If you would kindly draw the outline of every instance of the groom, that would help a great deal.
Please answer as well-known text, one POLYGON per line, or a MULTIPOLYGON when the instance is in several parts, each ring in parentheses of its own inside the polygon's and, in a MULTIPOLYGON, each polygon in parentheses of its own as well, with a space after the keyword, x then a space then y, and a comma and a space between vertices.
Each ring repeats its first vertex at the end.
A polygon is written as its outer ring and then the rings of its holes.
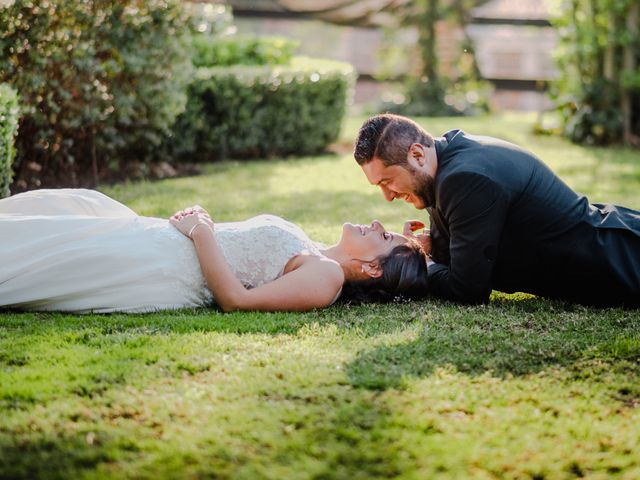
POLYGON ((385 114, 372 117, 361 126, 353 155, 371 184, 379 186, 387 200, 401 199, 429 212, 431 220, 430 237, 424 242, 436 263, 429 267, 429 289, 434 296, 469 303, 487 302, 492 289, 508 292, 524 292, 592 305, 640 307, 640 212, 613 205, 589 204, 587 198, 574 192, 541 161, 532 154, 512 144, 494 138, 471 135, 459 130, 452 130, 435 139, 412 120, 397 115, 385 114))

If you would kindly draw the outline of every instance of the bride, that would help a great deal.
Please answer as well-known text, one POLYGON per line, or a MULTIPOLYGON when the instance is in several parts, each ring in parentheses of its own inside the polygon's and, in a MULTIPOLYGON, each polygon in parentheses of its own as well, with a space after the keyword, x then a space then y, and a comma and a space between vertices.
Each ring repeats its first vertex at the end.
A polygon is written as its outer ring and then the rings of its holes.
POLYGON ((0 307, 24 310, 50 310, 74 312, 142 312, 217 304, 222 310, 301 311, 332 305, 339 297, 345 300, 387 301, 396 297, 417 298, 426 295, 427 269, 426 256, 416 239, 387 231, 377 220, 368 226, 345 223, 339 243, 327 247, 311 241, 299 227, 279 217, 264 214, 245 221, 215 224, 205 210, 197 206, 176 213, 169 220, 140 216, 124 205, 96 191, 80 189, 33 190, 0 200, 0 307))

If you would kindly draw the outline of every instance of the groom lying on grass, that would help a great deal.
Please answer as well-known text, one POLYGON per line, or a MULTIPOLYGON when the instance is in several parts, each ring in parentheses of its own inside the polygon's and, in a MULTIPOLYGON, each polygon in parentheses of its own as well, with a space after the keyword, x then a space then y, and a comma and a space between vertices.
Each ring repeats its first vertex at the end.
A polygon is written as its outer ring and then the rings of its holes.
MULTIPOLYGON (((640 307, 640 212, 613 205, 590 204, 587 198, 574 192, 537 157, 515 145, 494 138, 471 135, 459 130, 452 130, 435 139, 416 123, 405 117, 386 114, 372 117, 361 126, 353 155, 371 184, 379 186, 388 202, 398 198, 428 211, 431 220, 430 233, 420 237, 435 263, 430 265, 428 276, 430 293, 441 298, 469 303, 487 302, 492 289, 510 293, 520 291, 551 298, 558 298, 590 305, 640 307)), ((407 231, 420 222, 408 223, 407 231)))

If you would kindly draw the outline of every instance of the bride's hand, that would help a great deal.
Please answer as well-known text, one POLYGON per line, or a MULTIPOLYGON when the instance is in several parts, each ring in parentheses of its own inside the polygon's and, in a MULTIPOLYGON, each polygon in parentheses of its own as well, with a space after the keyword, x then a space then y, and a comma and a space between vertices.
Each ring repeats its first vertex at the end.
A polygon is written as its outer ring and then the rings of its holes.
POLYGON ((214 227, 214 223, 209 214, 204 208, 199 205, 195 205, 182 210, 175 213, 173 217, 183 217, 190 214, 198 214, 200 219, 207 224, 212 228, 214 227))
POLYGON ((200 215, 201 219, 213 229, 214 227, 214 223, 209 214, 204 208, 199 205, 193 205, 195 206, 189 208, 195 212, 200 215))
POLYGON ((169 220, 171 224, 175 226, 178 230, 186 236, 191 238, 197 227, 201 225, 213 230, 214 224, 207 211, 198 205, 197 205, 175 213, 169 220))

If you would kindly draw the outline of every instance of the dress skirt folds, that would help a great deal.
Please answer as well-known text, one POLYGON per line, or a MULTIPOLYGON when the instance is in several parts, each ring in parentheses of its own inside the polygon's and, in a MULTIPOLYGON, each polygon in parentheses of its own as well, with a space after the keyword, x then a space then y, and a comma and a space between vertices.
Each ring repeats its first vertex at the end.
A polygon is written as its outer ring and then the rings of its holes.
POLYGON ((0 200, 0 306, 28 310, 57 310, 79 312, 109 312, 114 311, 139 312, 201 306, 211 302, 212 298, 206 286, 192 242, 175 229, 167 220, 140 216, 124 205, 96 191, 75 189, 33 191, 0 200))

